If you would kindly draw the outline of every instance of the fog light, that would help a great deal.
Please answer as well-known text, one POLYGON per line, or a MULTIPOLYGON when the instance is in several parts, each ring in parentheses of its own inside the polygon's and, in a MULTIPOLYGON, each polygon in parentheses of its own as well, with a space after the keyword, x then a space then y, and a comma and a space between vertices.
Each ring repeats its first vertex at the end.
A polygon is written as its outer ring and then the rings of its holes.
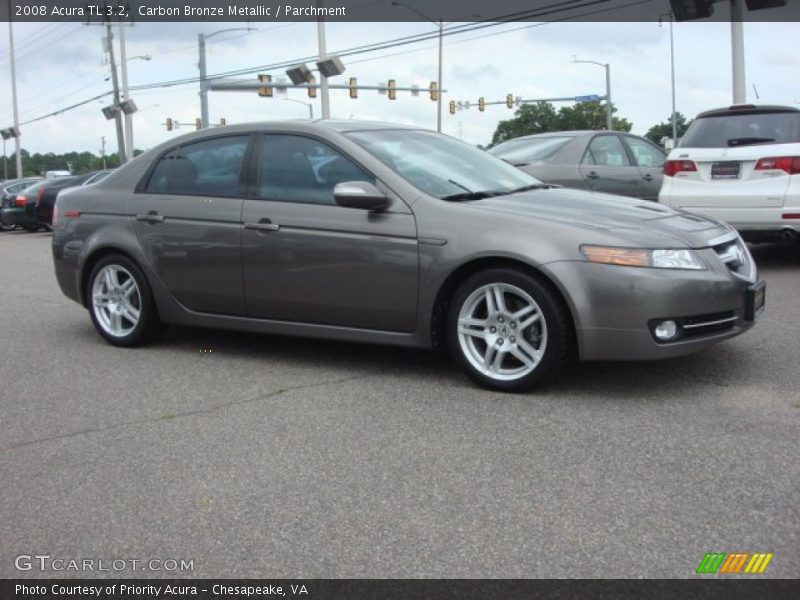
POLYGON ((671 320, 666 320, 657 324, 654 329, 654 333, 657 339, 661 341, 668 341, 674 338, 677 334, 678 329, 675 321, 671 320))

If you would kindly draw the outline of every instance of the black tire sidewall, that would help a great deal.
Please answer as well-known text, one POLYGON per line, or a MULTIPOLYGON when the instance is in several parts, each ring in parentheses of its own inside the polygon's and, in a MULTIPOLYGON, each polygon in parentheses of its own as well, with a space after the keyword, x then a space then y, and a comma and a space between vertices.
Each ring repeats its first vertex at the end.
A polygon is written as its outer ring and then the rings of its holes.
POLYGON ((535 386, 555 379, 562 369, 568 356, 571 334, 561 301, 554 291, 545 283, 523 271, 511 268, 493 268, 471 275, 457 288, 450 302, 447 317, 447 344, 454 361, 474 380, 484 387, 495 390, 509 392, 523 392, 529 390, 535 386), (491 283, 504 283, 516 286, 530 295, 536 302, 541 310, 547 329, 547 345, 541 361, 532 372, 516 380, 506 381, 493 379, 477 371, 469 361, 462 350, 458 338, 458 315, 466 299, 478 288, 491 283))
POLYGON ((136 263, 124 255, 110 255, 103 258, 94 265, 87 281, 86 288, 84 292, 91 319, 95 328, 106 341, 115 346, 128 347, 138 346, 151 340, 155 328, 159 323, 149 286, 143 273, 136 263), (97 319, 92 302, 92 289, 98 273, 105 267, 111 265, 117 265, 127 270, 133 277, 138 287, 141 301, 140 316, 138 323, 131 333, 122 337, 113 336, 105 331, 97 319))

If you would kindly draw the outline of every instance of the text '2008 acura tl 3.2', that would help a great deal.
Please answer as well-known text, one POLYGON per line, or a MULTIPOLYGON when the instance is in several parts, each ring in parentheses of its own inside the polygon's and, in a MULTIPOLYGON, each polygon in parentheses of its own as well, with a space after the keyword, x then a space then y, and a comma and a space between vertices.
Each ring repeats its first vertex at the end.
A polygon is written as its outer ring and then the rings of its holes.
POLYGON ((461 368, 481 385, 504 391, 524 391, 561 373, 574 355, 583 360, 655 359, 689 354, 748 330, 763 306, 765 289, 747 247, 734 230, 715 220, 643 201, 550 186, 459 140, 417 128, 351 121, 259 123, 218 128, 175 138, 145 153, 94 186, 66 191, 59 196, 54 217, 53 250, 57 279, 65 295, 87 307, 97 331, 111 344, 130 347, 152 340, 167 323, 394 345, 447 348, 461 368))

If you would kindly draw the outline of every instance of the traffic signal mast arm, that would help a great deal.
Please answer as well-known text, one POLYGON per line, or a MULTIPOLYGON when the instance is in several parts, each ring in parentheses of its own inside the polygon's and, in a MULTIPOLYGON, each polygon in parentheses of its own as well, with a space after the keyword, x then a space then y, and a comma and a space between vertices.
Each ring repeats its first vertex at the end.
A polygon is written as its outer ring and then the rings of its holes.
MULTIPOLYGON (((208 88, 214 91, 258 91, 265 89, 271 91, 278 89, 299 89, 314 90, 322 88, 320 83, 308 83, 294 84, 287 82, 271 81, 265 77, 261 80, 222 79, 211 81, 208 88)), ((361 90, 387 92, 391 90, 397 91, 420 92, 420 86, 402 86, 398 85, 390 86, 389 84, 367 85, 359 84, 353 87, 349 82, 342 84, 328 83, 328 89, 355 90, 361 90)), ((436 91, 436 93, 447 93, 446 89, 436 91)))

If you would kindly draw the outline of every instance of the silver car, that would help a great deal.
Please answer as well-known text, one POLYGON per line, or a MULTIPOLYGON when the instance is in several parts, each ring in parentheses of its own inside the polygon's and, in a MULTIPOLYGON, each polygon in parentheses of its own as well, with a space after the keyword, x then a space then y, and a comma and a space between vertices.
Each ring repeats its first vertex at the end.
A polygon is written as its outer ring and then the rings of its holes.
POLYGON ((54 219, 53 252, 57 279, 65 295, 86 307, 97 330, 111 345, 134 346, 153 340, 167 323, 426 348, 445 346, 467 374, 486 387, 507 391, 524 391, 561 373, 573 356, 588 360, 668 358, 694 352, 750 329, 764 302, 764 288, 748 250, 735 231, 716 221, 647 202, 548 186, 498 159, 450 137, 410 127, 351 121, 290 122, 230 126, 193 133, 167 142, 143 154, 96 185, 66 191, 58 197, 54 219))
POLYGON ((542 181, 574 188, 606 193, 610 193, 656 201, 663 181, 663 167, 666 157, 665 151, 645 138, 621 132, 591 131, 556 132, 519 137, 494 146, 488 152, 508 162, 542 181))

